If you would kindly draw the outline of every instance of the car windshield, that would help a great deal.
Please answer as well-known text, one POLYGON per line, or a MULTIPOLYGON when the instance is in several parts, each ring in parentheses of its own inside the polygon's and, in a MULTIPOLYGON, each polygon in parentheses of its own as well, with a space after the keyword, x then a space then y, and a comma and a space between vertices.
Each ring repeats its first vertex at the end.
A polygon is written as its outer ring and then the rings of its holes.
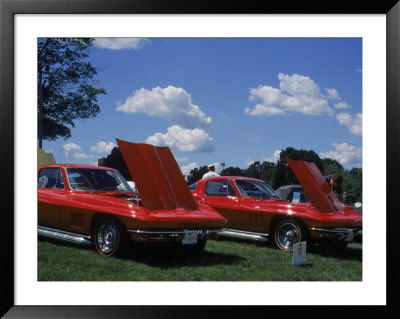
POLYGON ((107 191, 130 192, 134 192, 119 171, 99 169, 83 168, 67 168, 67 172, 68 180, 70 185, 73 190, 98 191, 107 191))
POLYGON ((257 198, 280 198, 279 196, 266 182, 249 180, 235 180, 235 183, 242 197, 252 198, 256 197, 257 198))

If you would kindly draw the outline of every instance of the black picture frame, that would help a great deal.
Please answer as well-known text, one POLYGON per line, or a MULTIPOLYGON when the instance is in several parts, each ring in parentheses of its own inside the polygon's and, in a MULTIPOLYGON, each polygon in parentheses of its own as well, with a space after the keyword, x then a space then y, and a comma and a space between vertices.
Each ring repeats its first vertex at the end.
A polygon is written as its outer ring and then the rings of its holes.
MULTIPOLYGON (((0 146, 3 153, 0 157, 1 205, 1 229, 2 249, 0 287, 0 315, 9 318, 129 318, 133 317, 144 318, 187 317, 196 318, 204 317, 251 316, 271 316, 276 315, 313 316, 318 312, 345 318, 367 315, 386 317, 399 317, 398 299, 399 273, 396 264, 399 240, 395 230, 399 218, 395 201, 399 176, 398 167, 399 159, 400 115, 400 3, 396 0, 307 0, 263 1, 249 0, 245 1, 175 0, 33 0, 0 0, 0 146), (297 306, 293 307, 261 306, 232 307, 218 306, 47 306, 16 306, 14 302, 14 200, 14 178, 15 174, 14 155, 14 18, 16 14, 122 14, 130 14, 291 14, 385 14, 387 23, 387 106, 386 172, 382 171, 387 177, 386 192, 387 242, 387 306, 335 306, 310 308, 297 306)), ((377 240, 382 240, 377 229, 377 240)))

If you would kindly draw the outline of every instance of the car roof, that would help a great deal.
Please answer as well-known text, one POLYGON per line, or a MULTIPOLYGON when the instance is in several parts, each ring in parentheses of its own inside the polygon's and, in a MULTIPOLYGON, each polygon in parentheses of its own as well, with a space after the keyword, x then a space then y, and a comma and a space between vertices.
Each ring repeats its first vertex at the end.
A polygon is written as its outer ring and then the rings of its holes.
POLYGON ((111 170, 117 171, 116 169, 107 167, 93 165, 79 164, 50 164, 46 165, 43 165, 39 167, 39 169, 44 168, 62 168, 60 167, 67 168, 77 168, 92 169, 111 170))
POLYGON ((295 184, 291 184, 289 185, 285 185, 281 186, 277 189, 275 191, 281 198, 286 199, 287 199, 288 195, 290 194, 292 190, 296 190, 303 189, 301 185, 295 184))
POLYGON ((229 179, 246 180, 258 181, 265 182, 262 180, 248 177, 240 176, 213 176, 215 177, 210 177, 203 179, 206 180, 214 180, 229 179))

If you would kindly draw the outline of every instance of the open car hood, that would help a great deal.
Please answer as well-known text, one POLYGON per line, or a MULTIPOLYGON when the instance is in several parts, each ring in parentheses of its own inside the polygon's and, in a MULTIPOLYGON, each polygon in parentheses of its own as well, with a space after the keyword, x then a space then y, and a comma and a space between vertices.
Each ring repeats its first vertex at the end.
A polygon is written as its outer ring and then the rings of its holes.
POLYGON ((143 207, 154 210, 171 209, 181 208, 195 211, 198 207, 193 198, 182 173, 169 147, 160 147, 147 144, 137 144, 116 139, 119 148, 142 199, 142 203, 143 207))
POLYGON ((344 212, 342 205, 321 173, 317 166, 313 163, 285 158, 286 161, 303 187, 313 206, 318 210, 326 213, 339 211, 344 212))

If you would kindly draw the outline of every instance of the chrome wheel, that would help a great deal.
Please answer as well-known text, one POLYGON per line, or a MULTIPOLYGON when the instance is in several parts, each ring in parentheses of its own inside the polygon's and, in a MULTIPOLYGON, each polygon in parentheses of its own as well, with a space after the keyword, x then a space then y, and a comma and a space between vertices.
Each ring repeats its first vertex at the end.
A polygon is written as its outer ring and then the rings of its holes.
POLYGON ((103 255, 109 256, 113 255, 118 248, 120 238, 120 234, 119 229, 115 222, 110 220, 103 220, 99 222, 99 223, 96 229, 95 238, 96 247, 99 253, 103 255))
POLYGON ((302 237, 301 229, 296 222, 290 220, 284 220, 278 224, 275 230, 275 240, 276 244, 281 250, 286 251, 293 251, 293 244, 300 242, 302 237))

